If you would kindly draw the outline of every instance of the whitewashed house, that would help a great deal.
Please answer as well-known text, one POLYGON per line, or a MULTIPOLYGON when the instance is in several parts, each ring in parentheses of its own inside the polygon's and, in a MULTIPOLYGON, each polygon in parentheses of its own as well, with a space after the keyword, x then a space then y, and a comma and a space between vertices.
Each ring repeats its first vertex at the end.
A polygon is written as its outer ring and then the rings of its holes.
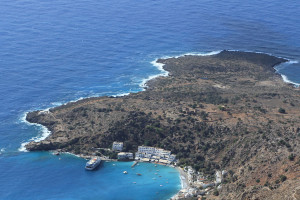
POLYGON ((171 155, 171 151, 165 150, 164 150, 160 152, 160 157, 167 158, 171 155))
POLYGON ((176 155, 172 154, 171 154, 168 159, 170 162, 174 162, 176 158, 176 155))
POLYGON ((123 149, 123 142, 113 142, 112 150, 118 151, 122 151, 123 149))
POLYGON ((138 152, 148 154, 154 154, 155 148, 154 147, 146 146, 138 146, 138 152))
POLYGON ((118 153, 118 160, 133 160, 133 153, 129 152, 122 152, 118 153))

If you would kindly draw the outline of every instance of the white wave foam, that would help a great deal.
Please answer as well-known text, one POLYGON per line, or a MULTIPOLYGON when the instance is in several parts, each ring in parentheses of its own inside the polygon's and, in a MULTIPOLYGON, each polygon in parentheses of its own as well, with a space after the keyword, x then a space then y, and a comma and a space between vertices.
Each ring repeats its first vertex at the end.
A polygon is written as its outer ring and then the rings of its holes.
MULTIPOLYGON (((27 141, 22 142, 20 148, 19 146, 18 150, 23 152, 27 152, 26 147, 25 149, 26 144, 30 143, 32 141, 39 142, 47 138, 51 133, 46 127, 40 124, 35 123, 31 123, 26 120, 26 117, 28 113, 34 111, 32 110, 29 111, 22 114, 24 115, 21 116, 19 121, 22 123, 24 123, 30 126, 35 126, 39 127, 39 134, 36 136, 31 138, 27 141)), ((60 102, 55 102, 51 103, 52 106, 42 110, 39 112, 45 112, 45 113, 49 112, 50 109, 58 106, 65 105, 72 102, 76 102, 83 99, 93 97, 99 96, 97 95, 91 95, 93 96, 84 97, 80 97, 75 100, 72 100, 64 103, 60 102)), ((124 96, 130 94, 128 93, 121 93, 113 96, 124 96)), ((38 111, 38 108, 37 109, 38 111)))
POLYGON ((79 158, 84 158, 79 155, 68 152, 63 152, 61 153, 66 154, 79 158))
POLYGON ((164 64, 162 63, 157 63, 158 59, 163 58, 161 59, 177 58, 190 55, 195 56, 209 56, 218 54, 222 51, 219 50, 218 51, 214 51, 205 53, 201 52, 190 52, 178 55, 170 56, 163 56, 159 58, 158 58, 151 62, 151 64, 157 68, 161 73, 160 74, 152 75, 144 79, 142 79, 141 84, 140 82, 139 86, 144 89, 141 90, 145 90, 146 87, 147 89, 147 82, 152 79, 154 79, 158 77, 164 76, 168 76, 169 74, 169 72, 163 69, 164 64))
POLYGON ((25 149, 25 145, 29 143, 30 142, 25 142, 21 143, 21 145, 18 149, 19 151, 24 152, 28 152, 26 148, 25 149))
POLYGON ((300 63, 296 60, 289 60, 289 62, 287 63, 292 64, 296 64, 300 63))
POLYGON ((279 70, 282 70, 290 65, 294 64, 298 64, 299 62, 296 60, 288 60, 288 62, 282 63, 274 67, 274 68, 278 74, 280 74, 282 78, 284 82, 291 84, 292 84, 296 87, 299 87, 300 85, 300 83, 294 82, 289 79, 288 78, 287 76, 279 72, 281 71, 279 70))
MULTIPOLYGON (((54 106, 56 106, 54 107, 59 106, 64 104, 61 102, 54 102, 50 104, 54 106)), ((49 109, 50 109, 50 108, 49 107, 49 109)))
POLYGON ((300 85, 300 84, 292 81, 288 79, 288 77, 286 75, 280 74, 284 82, 292 84, 296 87, 299 87, 300 85))
MULTIPOLYGON (((227 50, 225 51, 236 52, 242 52, 251 53, 266 54, 271 56, 275 56, 273 54, 265 52, 256 51, 242 50, 238 50, 230 49, 232 50, 227 50)), ((276 57, 281 58, 283 57, 276 56, 276 57)))
POLYGON ((180 57, 185 55, 189 55, 202 56, 209 56, 218 54, 222 51, 220 50, 216 50, 218 51, 214 51, 206 53, 192 52, 184 54, 178 57, 180 57))
POLYGON ((152 60, 151 64, 156 67, 160 72, 161 70, 161 73, 156 75, 152 75, 142 80, 142 82, 138 85, 142 88, 143 88, 144 91, 147 86, 147 82, 152 79, 154 79, 161 76, 168 76, 169 72, 163 69, 164 64, 160 63, 157 62, 158 59, 157 59, 153 61, 152 60))
POLYGON ((160 57, 161 59, 176 58, 182 57, 185 56, 190 56, 188 55, 195 56, 208 56, 215 55, 219 54, 222 50, 215 50, 217 51, 205 52, 191 52, 183 53, 178 55, 168 56, 164 56, 160 57))
MULTIPOLYGON (((23 152, 27 152, 26 147, 25 149, 26 144, 30 143, 32 141, 39 142, 47 138, 51 133, 46 127, 40 124, 35 123, 31 123, 26 120, 26 115, 27 117, 28 112, 25 112, 22 116, 20 120, 24 123, 30 126, 37 126, 39 128, 39 132, 40 132, 37 136, 33 137, 27 141, 22 143, 18 150, 23 152)), ((51 108, 49 108, 39 112, 49 112, 49 109, 51 108)))
POLYGON ((5 153, 5 148, 1 148, 0 151, 0 156, 4 151, 5 153))
POLYGON ((112 97, 117 97, 126 96, 130 94, 131 93, 119 93, 121 94, 112 95, 112 97))

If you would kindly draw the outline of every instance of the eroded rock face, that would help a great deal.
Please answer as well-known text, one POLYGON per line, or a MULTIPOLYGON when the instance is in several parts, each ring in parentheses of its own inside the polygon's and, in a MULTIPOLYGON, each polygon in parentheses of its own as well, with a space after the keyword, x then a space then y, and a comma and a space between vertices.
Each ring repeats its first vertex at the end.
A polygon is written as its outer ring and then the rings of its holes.
POLYGON ((31 142, 26 145, 26 149, 32 151, 45 151, 57 149, 57 146, 53 145, 54 144, 50 141, 46 141, 36 142, 33 141, 31 142))
POLYGON ((227 178, 227 184, 223 186, 219 197, 212 198, 231 199, 267 199, 270 190, 273 195, 282 193, 280 188, 286 188, 284 195, 292 194, 296 187, 293 183, 299 182, 299 173, 300 135, 300 93, 298 89, 283 82, 280 76, 275 73, 274 66, 287 60, 268 55, 252 53, 223 51, 219 54, 211 56, 185 56, 177 58, 159 59, 158 62, 165 64, 164 69, 170 72, 170 76, 157 78, 148 82, 148 90, 119 98, 103 97, 86 99, 71 103, 51 109, 47 112, 37 111, 29 113, 26 118, 29 122, 43 124, 53 133, 43 141, 30 143, 25 147, 31 151, 60 149, 78 154, 93 154, 96 148, 104 148, 111 147, 113 141, 122 141, 125 145, 125 150, 136 150, 138 145, 146 144, 171 150, 179 158, 181 164, 185 163, 207 174, 214 174, 215 169, 224 168, 231 171, 227 178), (281 174, 286 176, 288 181, 279 182, 281 174), (289 158, 291 154, 296 155, 292 162, 289 158), (281 108, 285 109, 285 113, 277 112, 281 108))

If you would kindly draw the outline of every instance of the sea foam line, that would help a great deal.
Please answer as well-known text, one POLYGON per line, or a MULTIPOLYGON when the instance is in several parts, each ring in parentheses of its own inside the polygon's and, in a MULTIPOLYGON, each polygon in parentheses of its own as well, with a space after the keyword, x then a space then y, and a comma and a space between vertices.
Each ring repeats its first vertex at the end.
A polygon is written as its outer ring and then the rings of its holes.
POLYGON ((288 60, 287 58, 288 62, 284 63, 282 63, 274 67, 274 68, 276 71, 276 73, 280 74, 284 82, 291 84, 293 84, 295 88, 296 87, 298 88, 300 85, 300 83, 294 82, 289 79, 288 78, 287 76, 279 72, 280 70, 285 68, 289 66, 290 65, 294 64, 298 64, 299 62, 296 60, 288 60))
POLYGON ((113 97, 119 97, 126 96, 130 94, 129 92, 124 92, 126 93, 121 93, 114 95, 111 96, 113 97))
MULTIPOLYGON (((24 123, 29 126, 37 126, 39 129, 39 134, 38 135, 31 138, 27 141, 22 142, 18 150, 22 152, 28 152, 25 146, 32 141, 39 142, 47 138, 51 133, 52 132, 48 130, 48 128, 40 124, 36 123, 31 123, 26 120, 26 117, 28 113, 33 111, 34 110, 29 110, 31 111, 24 112, 22 116, 20 118, 20 122, 23 123, 24 123)), ((92 97, 96 97, 93 95, 94 96, 84 97, 79 97, 78 99, 69 101, 64 103, 60 102, 56 102, 50 103, 53 105, 49 107, 40 111, 41 112, 49 112, 50 109, 58 106, 65 105, 69 103, 76 102, 83 99, 92 97)), ((38 111, 38 108, 37 109, 38 111)))
MULTIPOLYGON (((41 134, 37 136, 33 137, 26 142, 21 143, 21 145, 18 150, 23 152, 27 152, 25 146, 32 141, 39 142, 47 138, 51 133, 46 127, 40 124, 35 123, 31 123, 26 120, 26 115, 27 117, 28 112, 25 112, 21 118, 21 122, 22 122, 30 126, 36 126, 40 128, 41 134)), ((44 109, 46 110, 40 111, 41 112, 49 112, 49 109, 51 108, 44 109)))
POLYGON ((286 75, 280 74, 284 82, 292 84, 296 87, 299 87, 300 85, 300 84, 292 81, 288 79, 286 75))
MULTIPOLYGON (((26 117, 28 113, 33 111, 34 110, 29 110, 31 111, 24 112, 22 116, 20 118, 20 122, 30 126, 37 126, 39 129, 39 133, 42 133, 36 136, 31 138, 27 141, 21 143, 21 145, 18 149, 19 151, 24 152, 28 152, 25 147, 26 145, 32 141, 39 142, 47 138, 51 133, 46 127, 40 124, 36 123, 31 123, 26 120, 26 117)), ((91 96, 87 97, 79 97, 79 98, 75 100, 71 100, 67 102, 54 102, 50 104, 53 105, 49 107, 40 111, 41 112, 49 112, 50 109, 58 106, 65 105, 69 103, 76 102, 83 99, 91 97, 93 97, 94 96, 91 96)), ((38 111, 38 108, 37 109, 38 111)))

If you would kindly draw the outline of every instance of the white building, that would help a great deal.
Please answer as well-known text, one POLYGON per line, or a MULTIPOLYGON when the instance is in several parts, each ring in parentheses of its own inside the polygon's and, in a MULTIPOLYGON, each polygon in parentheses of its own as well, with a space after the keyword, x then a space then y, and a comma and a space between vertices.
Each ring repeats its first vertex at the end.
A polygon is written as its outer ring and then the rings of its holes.
POLYGON ((123 142, 113 142, 112 150, 118 151, 122 151, 123 147, 123 142))
POLYGON ((148 154, 154 154, 155 148, 154 147, 146 146, 138 146, 138 152, 148 154))
POLYGON ((135 156, 136 159, 143 158, 145 154, 143 153, 137 152, 136 151, 135 156))
POLYGON ((130 159, 128 160, 133 160, 133 153, 129 152, 121 152, 119 153, 118 154, 118 160, 127 160, 130 159))
POLYGON ((176 155, 172 154, 171 154, 168 159, 170 162, 174 162, 175 158, 176 160, 176 155))
POLYGON ((160 148, 155 148, 154 151, 154 155, 159 156, 160 156, 162 151, 164 151, 164 149, 160 148))
POLYGON ((171 151, 165 150, 164 150, 160 152, 160 156, 166 158, 167 158, 171 155, 171 151))
POLYGON ((161 160, 167 164, 171 163, 172 161, 173 163, 176 158, 177 157, 173 154, 170 153, 172 152, 161 148, 157 148, 148 146, 138 146, 138 152, 136 152, 135 157, 136 160, 141 160, 145 158, 150 159, 153 161, 158 161, 160 162, 161 160))

